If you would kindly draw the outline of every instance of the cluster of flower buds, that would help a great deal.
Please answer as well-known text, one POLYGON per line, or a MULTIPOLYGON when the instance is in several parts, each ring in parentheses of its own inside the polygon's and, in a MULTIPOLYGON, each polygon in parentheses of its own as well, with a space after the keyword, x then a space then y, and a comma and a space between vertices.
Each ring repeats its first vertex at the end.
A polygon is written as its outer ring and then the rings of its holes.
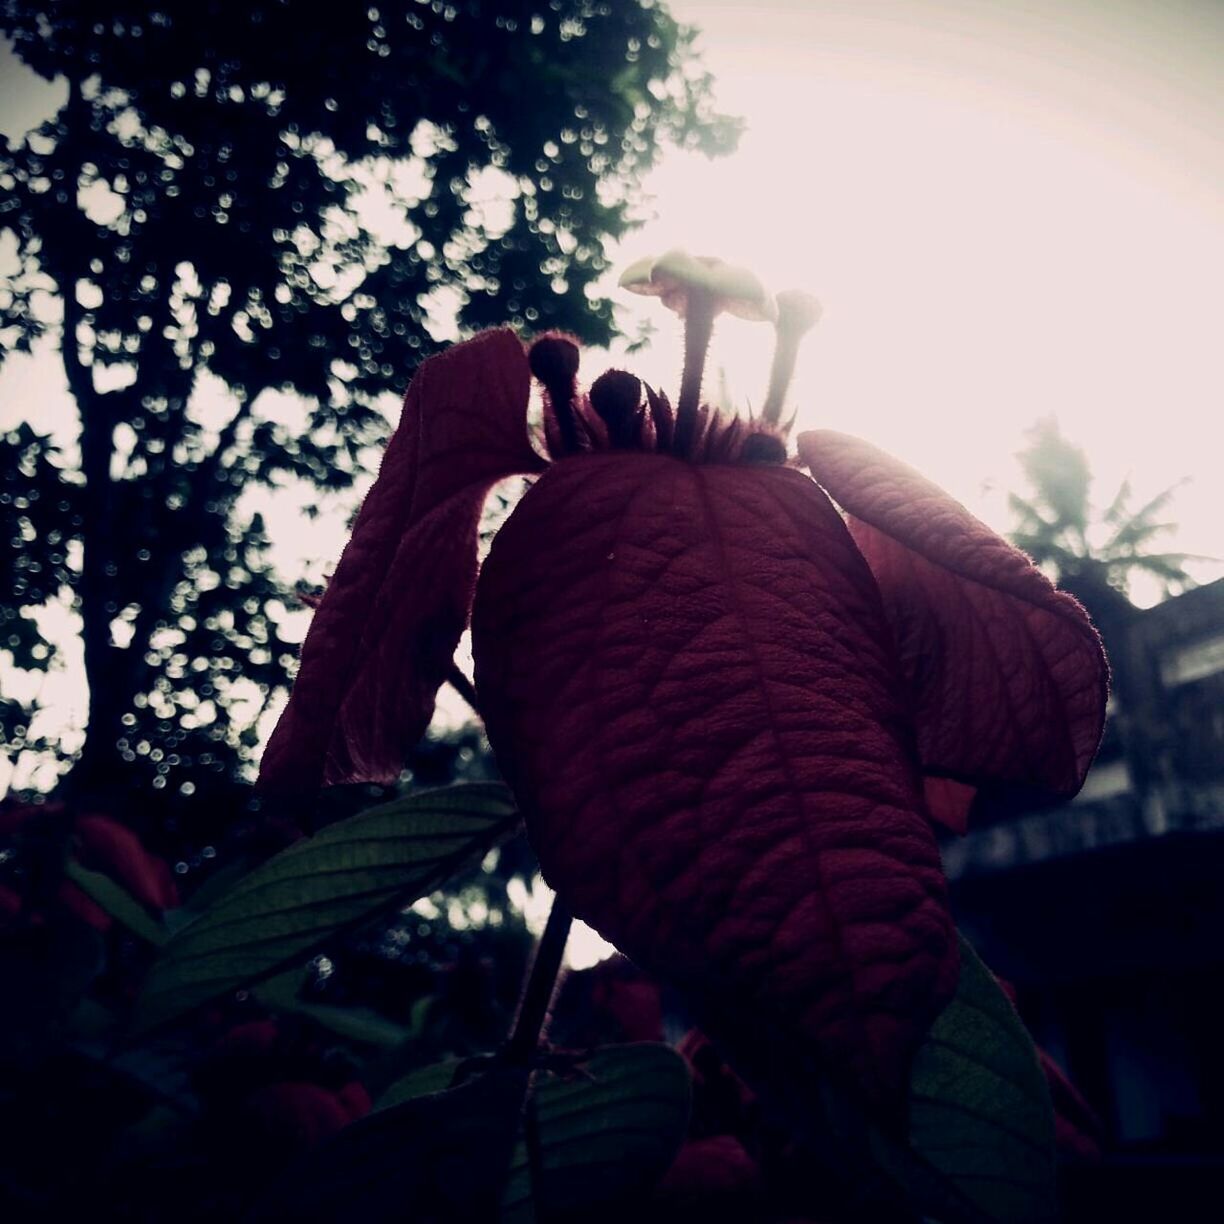
MULTIPOLYGON (((797 289, 770 295, 755 274, 712 257, 696 257, 676 248, 657 258, 644 258, 630 265, 619 280, 622 287, 634 293, 657 297, 685 321, 685 356, 677 414, 679 428, 696 420, 706 356, 716 316, 725 312, 746 320, 772 322, 776 335, 775 351, 761 420, 770 427, 779 426, 801 339, 821 317, 821 307, 814 297, 797 289)), ((779 429, 784 438, 794 418, 779 429)))

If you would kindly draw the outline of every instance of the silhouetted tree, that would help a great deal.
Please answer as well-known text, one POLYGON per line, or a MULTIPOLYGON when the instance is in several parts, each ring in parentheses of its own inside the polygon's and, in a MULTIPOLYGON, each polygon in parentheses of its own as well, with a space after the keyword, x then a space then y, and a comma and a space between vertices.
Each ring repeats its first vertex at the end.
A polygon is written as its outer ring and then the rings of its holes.
POLYGON ((1018 522, 1010 539, 1047 570, 1060 586, 1076 596, 1086 606, 1109 643, 1110 634, 1135 610, 1129 599, 1131 579, 1139 573, 1158 579, 1166 595, 1195 585, 1185 566, 1188 554, 1152 551, 1153 541, 1175 525, 1159 518, 1174 497, 1178 486, 1170 486, 1137 509, 1133 507, 1130 479, 1124 480, 1106 509, 1098 515, 1091 501, 1092 476, 1085 452, 1063 436, 1054 418, 1045 418, 1028 430, 1028 444, 1018 455, 1032 493, 1026 498, 1013 493, 1008 500, 1018 522))
MULTIPOLYGON (((57 343, 81 425, 77 449, 60 451, 30 422, 0 440, 5 540, 0 645, 20 668, 47 668, 54 654, 30 614, 68 590, 80 615, 89 693, 88 736, 69 782, 86 795, 150 784, 168 794, 239 774, 252 745, 260 700, 285 682, 294 653, 277 634, 289 592, 269 562, 265 530, 244 494, 302 479, 323 490, 346 489, 361 471, 361 452, 386 432, 377 397, 401 389, 452 312, 464 330, 507 321, 534 330, 561 326, 596 344, 612 336, 611 307, 588 292, 606 266, 605 243, 629 227, 636 188, 663 139, 714 154, 733 145, 737 124, 711 111, 709 77, 694 60, 691 37, 659 4, 500 0, 316 6, 297 0, 163 5, 67 0, 50 5, 4 0, 0 23, 21 59, 42 77, 67 79, 67 101, 50 121, 0 150, 0 219, 15 267, 0 285, 0 339, 10 352, 57 343), (298 418, 273 394, 281 389, 305 398, 298 418), (226 408, 214 419, 200 409, 202 388, 226 408)), ((9 700, 0 709, 7 748, 47 747, 27 742, 30 708, 9 700)))

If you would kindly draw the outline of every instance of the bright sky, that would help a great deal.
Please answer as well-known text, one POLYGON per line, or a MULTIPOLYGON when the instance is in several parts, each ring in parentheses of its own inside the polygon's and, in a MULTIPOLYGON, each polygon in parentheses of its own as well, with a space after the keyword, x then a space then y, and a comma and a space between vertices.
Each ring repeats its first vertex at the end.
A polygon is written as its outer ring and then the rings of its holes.
MULTIPOLYGON (((758 0, 673 0, 675 15, 704 29, 701 45, 718 81, 721 108, 744 116, 749 126, 736 157, 715 161, 670 152, 648 183, 654 219, 624 243, 622 263, 678 245, 746 264, 777 289, 798 286, 820 297, 826 315, 805 348, 795 389, 801 428, 828 426, 864 435, 923 470, 1001 531, 1010 525, 1005 492, 1021 485, 1014 455, 1032 421, 1051 412, 1089 455, 1103 502, 1129 472, 1139 500, 1189 475, 1174 507, 1182 528, 1172 547, 1224 558, 1224 506, 1219 492, 1224 434, 1224 6, 1203 0, 758 0)), ((69 429, 74 416, 57 360, 11 360, 0 374, 0 428, 24 416, 69 429)), ((289 571, 328 569, 344 541, 342 507, 325 522, 306 525, 297 498, 262 507, 289 571)), ((723 365, 735 403, 761 402, 771 346, 769 328, 727 319, 716 332, 711 371, 723 365)), ((0 47, 0 129, 15 135, 55 108, 61 90, 40 85, 0 47)), ((626 362, 674 393, 680 360, 677 324, 655 302, 619 295, 628 329, 644 314, 660 327, 653 349, 626 362)), ((70 654, 65 670, 38 681, 48 720, 78 721, 83 702, 78 659, 70 654)), ((1207 565, 1198 574, 1215 578, 1224 567, 1207 565)))
MULTIPOLYGON (((796 389, 800 428, 831 427, 866 436, 926 472, 999 530, 1010 526, 1005 493, 1021 484, 1014 456, 1028 424, 1049 413, 1088 451, 1102 502, 1130 472, 1140 497, 1190 476, 1174 507, 1182 526, 1174 547, 1224 558, 1224 497, 1219 493, 1224 437, 1224 6, 1201 1, 1018 0, 676 0, 676 16, 698 26, 724 109, 747 117, 748 131, 732 160, 671 155, 649 182, 658 219, 624 245, 627 258, 680 246, 746 263, 776 288, 798 286, 820 297, 826 313, 803 353, 796 389)), ((737 401, 764 397, 769 328, 727 320, 714 341, 737 401)), ((649 365, 676 382, 675 326, 656 313, 672 346, 649 365)), ((1224 572, 1218 564, 1200 569, 1204 579, 1224 572)))

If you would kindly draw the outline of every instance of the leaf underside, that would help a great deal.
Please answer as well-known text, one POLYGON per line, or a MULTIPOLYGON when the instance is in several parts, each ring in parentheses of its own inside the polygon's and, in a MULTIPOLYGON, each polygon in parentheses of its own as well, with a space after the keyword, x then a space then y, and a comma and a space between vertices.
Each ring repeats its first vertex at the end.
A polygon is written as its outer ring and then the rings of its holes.
POLYGON ((954 989, 957 956, 936 845, 923 811, 916 753, 888 631, 874 583, 835 510, 812 482, 795 471, 769 467, 694 466, 661 456, 611 455, 566 460, 544 474, 496 537, 479 582, 472 626, 478 688, 497 758, 521 803, 545 873, 574 911, 649 971, 688 992, 706 1018, 726 1008, 789 1032, 876 1098, 899 1099, 910 1054, 930 1019, 954 989))
POLYGON ((900 1151, 880 1133, 874 1135, 875 1156, 927 1214, 939 1219, 997 1224, 1040 1224, 1057 1219, 1053 1109, 1035 1047, 1009 1000, 967 942, 961 940, 961 974, 956 994, 935 1021, 915 1057, 910 1079, 908 1151, 900 1151))
POLYGON ((261 765, 260 786, 270 791, 297 792, 353 781, 392 782, 399 775, 407 749, 424 733, 468 616, 477 572, 477 534, 486 491, 503 476, 539 470, 543 462, 530 446, 526 420, 530 377, 522 344, 511 330, 488 331, 423 363, 409 388, 400 422, 303 644, 299 672, 288 704, 269 741, 261 765))
POLYGON ((621 1201, 631 1202, 661 1177, 679 1150, 688 1125, 691 1083, 685 1061, 669 1046, 648 1043, 601 1048, 568 1073, 537 1071, 528 1102, 526 1124, 532 1131, 530 1139, 516 1145, 501 1203, 502 1224, 527 1224, 609 1207, 621 1201))
POLYGON ((331 935, 398 903, 406 903, 441 886, 458 869, 479 858, 517 826, 518 818, 509 794, 501 785, 477 783, 424 792, 387 803, 333 825, 282 852, 238 882, 209 909, 174 935, 149 974, 137 1011, 137 1026, 143 1031, 175 1018, 200 1004, 307 955, 331 935))
POLYGON ((849 529, 877 580, 913 704, 924 769, 971 785, 1018 784, 1065 796, 1077 792, 1101 740, 1109 674, 1100 640, 1083 608, 1070 596, 1055 589, 1031 561, 921 474, 862 440, 828 430, 801 434, 798 451, 817 479, 850 515, 849 529))

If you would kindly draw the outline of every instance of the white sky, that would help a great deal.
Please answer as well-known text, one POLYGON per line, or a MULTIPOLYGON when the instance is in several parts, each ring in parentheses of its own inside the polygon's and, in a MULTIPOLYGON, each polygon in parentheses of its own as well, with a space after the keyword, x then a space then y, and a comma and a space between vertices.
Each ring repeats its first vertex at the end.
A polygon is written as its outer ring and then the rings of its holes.
MULTIPOLYGON (((719 161, 672 154, 650 180, 658 220, 624 244, 627 259, 676 245, 746 263, 777 288, 798 286, 820 297, 826 314, 804 351, 795 390, 800 428, 833 427, 867 437, 923 470, 999 530, 1010 526, 1005 493, 1021 485, 1014 456, 1028 424, 1051 412, 1089 455, 1103 502, 1129 472, 1140 497, 1190 476, 1173 509, 1182 522, 1174 547, 1224 558, 1224 501, 1219 492, 1224 432, 1224 4, 985 0, 755 0, 680 0, 671 6, 679 18, 700 26, 723 109, 746 116, 749 128, 735 157, 719 161)), ((724 362, 736 398, 762 399, 770 329, 728 319, 716 334, 714 360, 724 362)), ((674 339, 666 358, 657 343, 653 367, 675 382, 675 327, 659 313, 662 335, 674 339)))
MULTIPOLYGON (((1218 491, 1224 462, 1224 5, 1202 0, 807 0, 673 0, 673 13, 705 30, 700 44, 718 79, 721 108, 744 116, 749 126, 736 156, 716 161, 670 152, 648 183, 654 219, 624 243, 621 263, 677 245, 751 266, 774 288, 800 287, 820 297, 826 315, 805 348, 795 389, 801 428, 829 426, 866 436, 924 471, 999 530, 1009 528, 1006 492, 1021 485, 1014 455, 1032 421, 1051 412, 1089 455, 1103 502, 1129 472, 1139 500, 1188 475, 1174 508, 1182 529, 1169 546, 1224 558, 1224 501, 1218 491)), ((74 415, 56 358, 38 360, 12 359, 0 373, 0 428, 24 417, 69 428, 74 415)), ((265 510, 287 572, 330 568, 344 540, 342 511, 308 524, 291 495, 265 510)), ((736 403, 761 402, 769 357, 770 329, 729 319, 716 332, 711 371, 723 365, 736 403)), ((21 132, 58 104, 58 89, 41 86, 0 47, 0 131, 21 132)), ((626 363, 674 394, 679 365, 678 326, 654 301, 624 298, 626 325, 647 314, 660 327, 654 348, 626 363)), ((78 720, 83 703, 77 651, 62 671, 40 681, 49 719, 78 720)), ((1224 567, 1206 564, 1199 577, 1218 577, 1224 567)))

